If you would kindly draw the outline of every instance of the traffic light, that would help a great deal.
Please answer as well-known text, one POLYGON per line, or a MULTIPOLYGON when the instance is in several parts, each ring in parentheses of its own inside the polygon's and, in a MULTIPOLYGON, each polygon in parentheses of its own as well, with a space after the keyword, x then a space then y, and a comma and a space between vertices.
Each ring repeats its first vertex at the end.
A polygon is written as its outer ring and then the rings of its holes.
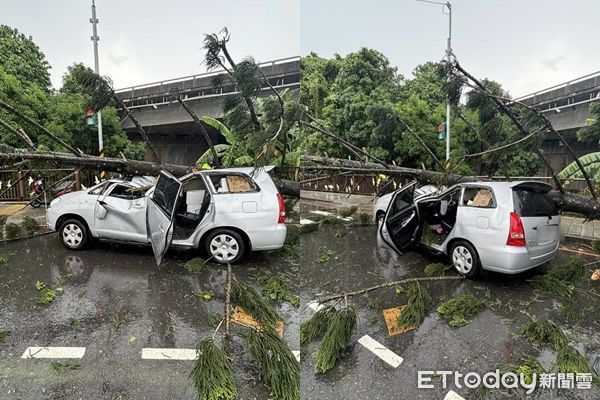
POLYGON ((97 126, 97 118, 92 108, 90 107, 88 107, 86 111, 86 117, 85 119, 86 125, 91 126, 97 126))
POLYGON ((444 122, 440 122, 437 127, 438 139, 441 140, 445 140, 446 138, 446 123, 444 122))

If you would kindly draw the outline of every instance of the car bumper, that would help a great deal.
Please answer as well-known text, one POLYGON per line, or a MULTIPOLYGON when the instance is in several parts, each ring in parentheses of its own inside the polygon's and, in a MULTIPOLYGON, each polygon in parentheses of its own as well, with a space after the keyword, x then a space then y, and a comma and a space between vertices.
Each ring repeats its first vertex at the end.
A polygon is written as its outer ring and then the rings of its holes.
POLYGON ((276 250, 282 248, 284 244, 286 238, 287 232, 287 227, 283 224, 277 224, 275 230, 268 231, 254 232, 250 235, 249 234, 251 242, 253 251, 276 250))
POLYGON ((550 261, 555 258, 559 247, 558 243, 553 250, 542 254, 532 256, 527 249, 523 247, 505 246, 503 251, 492 260, 493 262, 486 262, 483 258, 482 261, 483 269, 508 274, 517 274, 538 266, 550 261))
POLYGON ((58 218, 57 214, 53 212, 52 208, 48 208, 47 213, 46 211, 47 225, 47 229, 50 231, 56 231, 57 227, 56 226, 56 222, 58 218))

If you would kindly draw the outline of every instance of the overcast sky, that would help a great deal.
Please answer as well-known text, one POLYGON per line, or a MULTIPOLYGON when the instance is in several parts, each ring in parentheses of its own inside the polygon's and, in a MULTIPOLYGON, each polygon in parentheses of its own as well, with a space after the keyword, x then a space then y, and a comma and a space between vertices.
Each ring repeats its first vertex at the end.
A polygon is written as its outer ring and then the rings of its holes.
MULTIPOLYGON (((452 0, 453 16, 453 49, 458 59, 465 68, 478 77, 488 77, 498 81, 515 96, 522 95, 590 73, 600 71, 600 54, 598 40, 598 30, 600 26, 600 0, 452 0)), ((361 47, 375 48, 384 53, 403 75, 409 76, 416 65, 432 60, 437 61, 443 57, 446 45, 448 17, 442 13, 441 6, 409 0, 301 0, 301 54, 306 54, 312 50, 323 56, 330 56, 336 53, 344 55, 361 47)))
MULTIPOLYGON (((219 31, 223 26, 229 26, 232 36, 230 47, 236 59, 252 54, 259 62, 316 51, 321 55, 346 54, 363 46, 375 48, 386 54, 403 75, 408 76, 417 64, 443 58, 447 33, 447 18, 441 11, 441 6, 409 0, 170 0, 98 0, 101 73, 111 76, 117 88, 203 72, 202 34, 219 31)), ((478 76, 497 80, 514 95, 520 95, 600 70, 600 53, 597 42, 600 19, 600 0, 453 0, 453 47, 462 65, 478 76)), ((3 0, 0 21, 34 37, 52 66, 52 83, 58 88, 67 66, 79 61, 93 67, 90 15, 90 0, 3 0)))
MULTIPOLYGON (((236 60, 252 54, 259 62, 299 55, 299 0, 136 0, 96 0, 97 16, 100 21, 98 28, 100 39, 99 45, 100 73, 111 77, 117 88, 204 72, 202 45, 203 34, 217 32, 226 25, 231 32, 230 50, 236 60)), ((31 35, 44 53, 51 66, 52 82, 54 87, 60 87, 66 67, 76 62, 82 62, 93 68, 93 49, 91 39, 91 0, 2 0, 0 23, 17 28, 26 35, 31 35)))

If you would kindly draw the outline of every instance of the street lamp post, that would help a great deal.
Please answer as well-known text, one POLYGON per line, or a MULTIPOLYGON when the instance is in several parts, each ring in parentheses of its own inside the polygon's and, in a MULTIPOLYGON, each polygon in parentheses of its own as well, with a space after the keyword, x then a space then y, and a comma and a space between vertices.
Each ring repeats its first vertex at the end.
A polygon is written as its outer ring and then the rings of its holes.
MULTIPOLYGON (((93 34, 91 37, 94 47, 94 53, 95 73, 99 74, 98 47, 99 36, 97 34, 97 23, 99 22, 96 16, 95 0, 92 0, 92 4, 91 9, 92 13, 92 17, 90 21, 92 24, 93 30, 93 34)), ((99 148, 99 156, 104 157, 103 143, 102 124, 101 112, 98 109, 97 114, 97 121, 99 148)), ((105 172, 103 170, 101 173, 101 178, 104 176, 105 172)))
MULTIPOLYGON (((416 0, 418 1, 433 4, 437 4, 442 5, 442 12, 448 15, 448 33, 446 53, 446 58, 449 64, 451 63, 452 49, 451 43, 452 31, 452 10, 450 1, 445 2, 441 2, 426 0, 416 0)), ((446 161, 448 161, 450 157, 450 117, 451 107, 449 98, 447 98, 446 115, 446 161)))

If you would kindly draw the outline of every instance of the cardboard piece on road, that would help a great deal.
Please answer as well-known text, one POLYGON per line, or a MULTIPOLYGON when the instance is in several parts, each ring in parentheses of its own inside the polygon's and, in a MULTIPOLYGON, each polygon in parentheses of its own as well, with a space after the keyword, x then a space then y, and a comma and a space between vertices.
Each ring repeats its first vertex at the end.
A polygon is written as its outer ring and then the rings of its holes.
POLYGON ((414 329, 414 327, 407 327, 403 329, 398 329, 397 322, 399 317, 402 311, 407 305, 401 305, 401 306, 393 308, 383 310, 383 313, 387 328, 388 328, 388 335, 393 336, 410 331, 414 329))
MULTIPOLYGON (((261 329, 261 323, 248 314, 240 307, 236 306, 231 314, 231 321, 240 325, 254 329, 259 330, 261 329)), ((275 328, 275 332, 281 337, 283 337, 284 331, 284 325, 283 321, 280 321, 275 328)))

